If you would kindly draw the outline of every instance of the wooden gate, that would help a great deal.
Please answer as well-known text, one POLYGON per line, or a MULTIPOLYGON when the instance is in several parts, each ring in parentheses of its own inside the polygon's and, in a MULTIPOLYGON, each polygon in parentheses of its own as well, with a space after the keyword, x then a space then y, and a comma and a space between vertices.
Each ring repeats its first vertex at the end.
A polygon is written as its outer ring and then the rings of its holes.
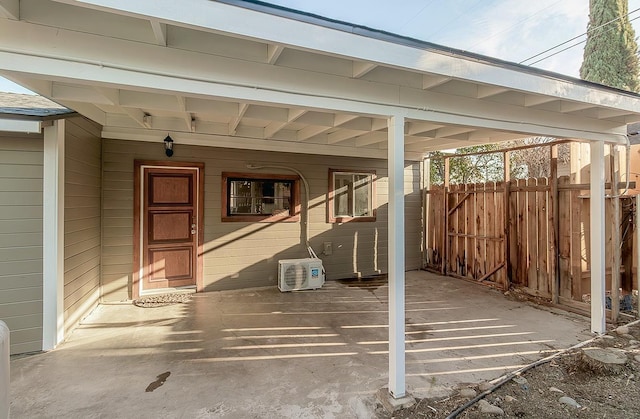
POLYGON ((551 265, 554 258, 551 189, 546 178, 509 181, 507 191, 504 182, 493 182, 473 184, 458 184, 447 187, 435 186, 426 192, 429 202, 426 215, 429 221, 429 229, 426 233, 427 245, 426 263, 428 268, 437 270, 446 275, 490 283, 505 290, 512 283, 520 287, 529 288, 532 294, 546 297, 550 296, 552 285, 551 265))
POLYGON ((504 183, 491 182, 482 184, 469 184, 451 185, 446 194, 447 211, 446 216, 447 235, 446 240, 446 274, 478 281, 487 281, 497 284, 502 288, 506 285, 504 267, 505 269, 504 183))
POLYGON ((482 184, 461 184, 448 187, 434 186, 426 192, 428 201, 426 217, 429 221, 429 228, 426 232, 426 264, 428 268, 439 271, 446 275, 494 284, 498 288, 506 289, 507 283, 506 262, 505 193, 504 182, 490 182, 482 184))

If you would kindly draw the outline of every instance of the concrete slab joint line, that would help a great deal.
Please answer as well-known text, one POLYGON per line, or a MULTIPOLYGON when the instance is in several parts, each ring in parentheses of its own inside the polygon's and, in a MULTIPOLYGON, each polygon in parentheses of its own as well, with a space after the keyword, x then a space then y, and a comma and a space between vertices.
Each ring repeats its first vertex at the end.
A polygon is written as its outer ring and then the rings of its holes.
POLYGON ((376 399, 381 403, 385 410, 389 413, 393 413, 401 409, 409 408, 414 405, 416 401, 414 397, 408 393, 405 394, 405 396, 398 398, 394 398, 389 391, 389 389, 385 387, 378 390, 376 394, 376 399))
MULTIPOLYGON (((322 289, 313 292, 281 293, 275 286, 193 294, 189 302, 145 309, 130 304, 102 304, 53 351, 11 359, 11 412, 13 418, 52 417, 89 417, 103 411, 110 417, 214 417, 218 418, 273 417, 352 417, 373 418, 384 411, 395 410, 411 405, 413 398, 393 399, 387 384, 388 331, 387 282, 327 281, 322 289), (83 397, 69 397, 69 388, 82 388, 83 397), (120 402, 135 396, 136 403, 120 402)), ((590 337, 588 319, 556 311, 548 311, 506 299, 501 294, 456 278, 447 278, 423 271, 406 272, 407 387, 413 397, 422 399, 445 398, 452 390, 480 382, 495 382, 496 375, 514 371, 553 352, 550 347, 567 348, 590 337)))

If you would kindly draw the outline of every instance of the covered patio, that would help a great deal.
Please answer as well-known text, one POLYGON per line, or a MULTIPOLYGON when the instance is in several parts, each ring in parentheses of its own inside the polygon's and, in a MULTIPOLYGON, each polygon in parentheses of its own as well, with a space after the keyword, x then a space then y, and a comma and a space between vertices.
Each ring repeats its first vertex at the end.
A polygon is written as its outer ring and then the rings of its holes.
MULTIPOLYGON (((140 308, 127 304, 103 304, 77 328, 57 350, 12 361, 11 410, 13 417, 94 417, 107 412, 110 417, 281 417, 292 418, 373 417, 376 410, 374 392, 386 385, 388 372, 387 287, 384 280, 346 282, 332 281, 321 290, 280 294, 274 287, 194 294, 191 302, 158 308, 140 308)), ((408 390, 419 397, 440 397, 459 384, 486 381, 589 338, 588 319, 505 299, 501 293, 482 287, 469 286, 466 282, 421 271, 407 272, 406 333, 408 390)))
MULTIPOLYGON (((451 293, 452 299, 425 301, 425 294, 404 294, 418 286, 414 277, 405 289, 405 271, 421 267, 421 191, 426 179, 422 162, 426 152, 537 135, 591 141, 591 241, 599 244, 604 238, 604 143, 626 145, 626 124, 640 120, 640 96, 507 62, 252 1, 187 0, 179 2, 100 0, 0 0, 0 74, 82 115, 81 122, 57 121, 43 131, 42 200, 42 300, 28 299, 32 332, 39 349, 52 350, 66 340, 63 350, 15 362, 12 390, 17 409, 37 398, 21 399, 43 388, 55 401, 65 388, 53 382, 39 387, 25 377, 65 380, 77 392, 93 391, 96 382, 111 383, 85 398, 74 396, 70 403, 91 400, 107 403, 107 392, 119 392, 137 408, 157 409, 170 382, 181 383, 179 401, 215 410, 234 398, 251 388, 272 392, 247 395, 253 402, 264 397, 264 406, 286 406, 293 388, 276 384, 288 375, 302 374, 295 383, 322 391, 336 387, 335 399, 388 387, 393 398, 406 396, 405 378, 417 395, 443 387, 462 368, 475 379, 487 378, 550 345, 570 346, 579 335, 565 330, 550 338, 541 332, 558 323, 558 317, 536 324, 532 317, 516 328, 511 302, 479 303, 479 308, 506 312, 469 317, 469 304, 454 285, 433 292, 451 293), (190 286, 198 291, 274 284, 278 259, 306 257, 307 248, 323 249, 323 262, 331 279, 362 275, 363 265, 372 273, 388 273, 389 285, 373 292, 354 290, 349 303, 315 298, 336 291, 332 288, 308 294, 279 295, 274 287, 256 293, 265 299, 244 308, 245 291, 197 295, 189 305, 155 311, 156 320, 139 320, 136 308, 109 304, 143 295, 156 270, 145 237, 151 237, 147 221, 145 167, 167 171, 191 170, 188 216, 179 217, 190 247, 185 250, 190 286), (286 179, 294 192, 302 182, 307 199, 292 199, 287 223, 259 217, 229 221, 230 182, 251 177, 248 171, 269 166, 272 173, 260 173, 269 180, 286 179), (474 333, 491 336, 470 339, 493 346, 496 338, 515 339, 515 358, 484 371, 496 348, 483 349, 475 367, 458 352, 468 345, 458 338, 445 363, 434 360, 440 343, 422 335, 430 327, 465 330, 465 321, 473 321, 474 333), (363 175, 370 180, 369 213, 352 223, 332 216, 333 174, 363 175), (317 346, 265 347, 260 329, 283 327, 319 327, 327 336, 309 341, 317 346), (148 403, 121 383, 139 382, 142 389, 158 375, 170 371, 167 384, 148 395, 156 400, 148 403), (222 379, 214 393, 204 365, 216 365, 211 374, 222 379), (82 362, 97 362, 101 357, 124 363, 82 368, 82 362), (104 303, 71 338, 66 335, 100 303, 104 303), (339 371, 355 374, 348 383, 335 383, 339 371), (163 142, 170 134, 176 154, 166 154, 163 142), (495 319, 509 319, 492 336, 495 319), (101 368, 88 386, 81 380, 101 368), (308 316, 295 312, 317 306, 308 316), (38 370, 46 364, 54 368, 46 374, 38 370), (130 375, 113 382, 117 371, 130 375), (317 369, 308 369, 312 361, 322 360, 317 369), (120 336, 123 349, 111 348, 120 336), (366 371, 366 380, 357 378, 358 370, 366 371), (405 352, 405 324, 410 341, 405 352), (168 360, 159 369, 155 358, 168 360)), ((592 307, 590 331, 601 334, 605 331, 604 248, 591 248, 592 307)), ((125 403, 108 404, 125 417, 125 403)), ((317 405, 333 406, 327 397, 317 405)), ((166 406, 169 416, 180 409, 166 406)))

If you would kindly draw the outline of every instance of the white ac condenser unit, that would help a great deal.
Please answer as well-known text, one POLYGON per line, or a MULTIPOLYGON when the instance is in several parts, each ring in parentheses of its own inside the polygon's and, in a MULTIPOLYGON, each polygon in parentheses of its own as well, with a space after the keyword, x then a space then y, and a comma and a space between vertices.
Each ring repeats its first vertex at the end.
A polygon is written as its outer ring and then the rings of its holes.
POLYGON ((278 275, 278 286, 281 292, 300 290, 315 289, 321 288, 325 281, 325 276, 321 259, 315 258, 306 258, 304 259, 297 259, 279 260, 278 275))

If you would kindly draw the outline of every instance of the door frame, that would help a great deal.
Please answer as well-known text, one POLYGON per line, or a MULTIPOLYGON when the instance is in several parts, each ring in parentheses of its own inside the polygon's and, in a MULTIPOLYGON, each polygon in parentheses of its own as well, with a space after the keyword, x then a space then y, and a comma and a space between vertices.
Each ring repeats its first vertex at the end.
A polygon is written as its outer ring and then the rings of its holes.
POLYGON ((132 300, 141 297, 144 271, 142 254, 144 247, 142 241, 146 232, 142 232, 143 226, 144 196, 145 192, 143 171, 147 168, 167 168, 196 170, 196 194, 197 226, 197 253, 196 276, 196 292, 204 291, 203 270, 204 217, 204 163, 142 160, 135 159, 134 164, 134 192, 133 237, 134 245, 132 277, 132 283, 130 293, 132 300))

